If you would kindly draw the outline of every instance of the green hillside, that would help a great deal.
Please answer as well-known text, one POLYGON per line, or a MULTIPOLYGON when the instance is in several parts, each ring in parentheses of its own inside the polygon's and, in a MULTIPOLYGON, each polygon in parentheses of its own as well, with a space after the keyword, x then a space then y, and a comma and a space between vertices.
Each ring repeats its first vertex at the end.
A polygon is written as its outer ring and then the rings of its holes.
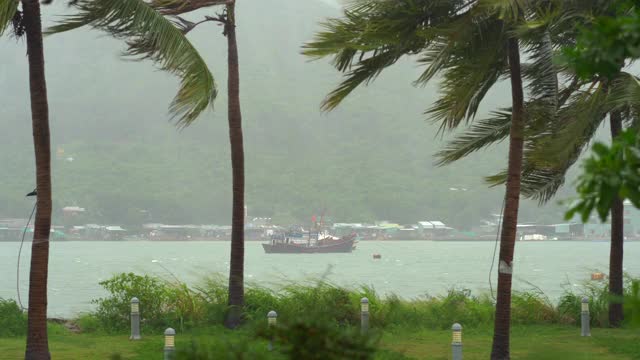
MULTIPOLYGON (((481 178, 500 170, 507 157, 504 144, 447 168, 433 167, 433 155, 443 143, 436 126, 427 122, 422 113, 437 96, 437 88, 415 88, 411 84, 420 70, 409 60, 383 74, 373 85, 358 92, 336 111, 326 114, 319 113, 319 102, 340 78, 326 62, 310 62, 300 54, 300 47, 319 28, 318 22, 339 12, 326 1, 258 0, 239 2, 238 14, 242 96, 247 164, 247 203, 251 216, 270 216, 280 222, 303 221, 324 209, 335 221, 366 221, 385 219, 406 223, 424 219, 440 219, 457 227, 468 227, 501 207, 502 188, 488 190, 481 178)), ((207 24, 189 35, 211 66, 221 91, 215 109, 181 132, 167 121, 166 108, 176 89, 176 80, 144 63, 122 62, 118 57, 122 45, 96 32, 77 32, 46 38, 45 45, 54 151, 61 147, 65 154, 54 162, 54 199, 57 217, 62 206, 75 205, 86 207, 93 222, 129 224, 150 221, 181 223, 228 223, 230 219, 230 163, 226 122, 226 43, 219 27, 207 24)), ((25 217, 32 203, 23 196, 34 187, 25 50, 24 40, 0 39, 0 128, 0 216, 25 217)), ((538 209, 535 203, 527 202, 522 210, 523 220, 560 220, 557 206, 538 209)), ((506 83, 484 104, 483 112, 509 103, 509 89, 506 83)), ((62 4, 43 7, 48 22, 68 9, 62 4)))

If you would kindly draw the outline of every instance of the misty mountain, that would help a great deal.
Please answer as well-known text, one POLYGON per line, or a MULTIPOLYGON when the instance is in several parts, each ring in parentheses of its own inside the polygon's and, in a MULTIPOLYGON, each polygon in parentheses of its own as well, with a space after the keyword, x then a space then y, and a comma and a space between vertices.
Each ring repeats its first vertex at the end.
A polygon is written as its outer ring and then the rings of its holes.
MULTIPOLYGON (((312 214, 324 211, 335 221, 356 221, 391 220, 403 223, 426 219, 440 219, 455 226, 467 227, 501 208, 502 188, 488 189, 482 178, 498 171, 506 164, 506 146, 502 144, 448 167, 435 168, 433 155, 444 143, 437 124, 430 124, 422 113, 438 97, 436 84, 420 89, 411 85, 421 70, 412 61, 404 61, 382 74, 371 86, 358 90, 334 112, 320 113, 319 102, 340 80, 340 75, 325 61, 310 61, 299 53, 304 42, 310 40, 324 18, 339 15, 338 2, 327 0, 238 1, 238 26, 241 86, 246 153, 246 200, 251 216, 271 216, 277 221, 307 221, 312 214)), ((226 110, 226 43, 221 28, 209 23, 191 32, 189 36, 209 64, 221 91, 213 110, 205 114, 193 125, 179 132, 169 121, 166 110, 177 88, 177 79, 155 69, 150 62, 123 61, 119 56, 124 44, 93 30, 84 29, 45 38, 45 54, 50 108, 53 158, 54 222, 60 221, 60 208, 70 205, 85 207, 92 222, 134 224, 144 221, 183 223, 229 223, 231 204, 231 177, 226 110)), ((0 128, 0 165, 0 217, 25 217, 33 204, 23 196, 34 187, 34 165, 30 123, 28 79, 24 39, 0 38, 0 128)), ((524 202, 523 220, 560 219, 560 208, 551 205, 539 210, 534 202, 524 202)), ((505 83, 495 89, 484 103, 480 115, 510 102, 509 86, 505 83)), ((42 8, 47 25, 69 11, 62 1, 42 8)), ((207 9, 189 15, 195 20, 216 10, 207 9)))

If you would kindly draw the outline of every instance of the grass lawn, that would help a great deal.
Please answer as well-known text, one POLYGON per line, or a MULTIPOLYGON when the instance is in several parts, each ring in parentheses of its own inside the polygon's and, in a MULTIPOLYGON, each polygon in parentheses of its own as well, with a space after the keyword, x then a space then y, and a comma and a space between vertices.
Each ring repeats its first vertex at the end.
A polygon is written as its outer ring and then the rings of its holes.
MULTIPOLYGON (((512 329, 512 359, 557 359, 640 360, 640 330, 631 330, 593 329, 591 338, 583 338, 579 336, 579 328, 563 326, 520 326, 512 329)), ((78 334, 69 332, 60 327, 52 326, 50 333, 50 348, 53 359, 138 359, 142 360, 162 358, 163 340, 161 335, 146 336, 140 341, 129 341, 127 335, 78 334)), ((385 332, 382 337, 380 359, 450 359, 450 347, 451 335, 449 331, 395 329, 385 332)), ((177 334, 176 347, 187 347, 193 338, 201 340, 215 338, 237 343, 252 342, 254 348, 266 348, 266 342, 253 339, 249 333, 241 331, 232 335, 227 331, 219 328, 215 328, 189 334, 177 334)), ((473 329, 463 332, 464 352, 464 360, 489 359, 492 338, 491 329, 473 329)), ((25 338, 0 338, 0 352, 2 359, 21 359, 24 355, 25 338)))
MULTIPOLYGON (((592 329, 592 337, 580 337, 580 329, 576 327, 555 326, 524 326, 512 328, 511 354, 513 359, 534 359, 538 360, 553 359, 597 359, 605 360, 612 359, 625 360, 640 359, 640 330, 592 329)), ((450 333, 445 331, 439 332, 429 330, 414 332, 392 332, 384 335, 382 346, 388 349, 401 354, 411 359, 450 359, 449 351, 450 347, 450 333)), ((463 331, 463 350, 465 360, 486 359, 490 357, 492 338, 492 330, 473 329, 468 331, 463 331)))

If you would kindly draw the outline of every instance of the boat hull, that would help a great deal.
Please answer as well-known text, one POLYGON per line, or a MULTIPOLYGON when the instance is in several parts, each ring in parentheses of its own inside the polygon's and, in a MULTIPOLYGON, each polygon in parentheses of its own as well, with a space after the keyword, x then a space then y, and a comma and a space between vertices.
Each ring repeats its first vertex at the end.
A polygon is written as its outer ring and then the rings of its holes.
POLYGON ((317 246, 309 246, 305 244, 280 243, 270 244, 262 244, 264 251, 269 254, 272 253, 295 254, 306 253, 349 253, 353 251, 355 242, 355 238, 350 238, 341 240, 334 241, 317 246))

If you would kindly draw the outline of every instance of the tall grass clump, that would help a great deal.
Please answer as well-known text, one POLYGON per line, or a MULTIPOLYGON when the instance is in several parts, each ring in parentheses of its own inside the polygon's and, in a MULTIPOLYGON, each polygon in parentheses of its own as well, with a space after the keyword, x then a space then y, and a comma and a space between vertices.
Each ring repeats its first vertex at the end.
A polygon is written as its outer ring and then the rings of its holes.
MULTIPOLYGON (((359 312, 360 294, 334 285, 323 281, 319 281, 314 285, 310 285, 288 284, 279 291, 277 307, 281 310, 283 317, 295 318, 320 317, 328 319, 342 325, 353 325, 359 322, 359 312)), ((371 299, 371 304, 375 303, 375 299, 371 299)))
POLYGON ((223 322, 227 308, 228 294, 228 287, 221 275, 212 275, 203 278, 200 285, 196 286, 194 289, 199 295, 200 299, 204 300, 205 316, 204 321, 208 323, 219 324, 223 322))
POLYGON ((608 285, 607 281, 585 281, 580 288, 576 289, 566 285, 557 307, 557 310, 560 315, 568 318, 573 318, 574 323, 579 324, 579 319, 581 308, 581 301, 584 296, 589 297, 589 304, 590 320, 591 326, 598 327, 609 327, 608 311, 609 301, 619 301, 625 304, 624 309, 625 323, 630 324, 633 322, 634 314, 634 310, 640 312, 640 310, 633 306, 635 298, 639 296, 636 292, 634 296, 634 283, 640 282, 640 279, 635 279, 625 273, 624 290, 624 299, 612 299, 609 293, 608 285))
POLYGON ((15 301, 10 299, 4 299, 0 298, 0 337, 14 337, 26 335, 27 329, 27 320, 26 316, 15 301))
POLYGON ((525 325, 540 324, 555 324, 559 323, 566 324, 570 324, 575 322, 575 318, 579 314, 561 314, 546 295, 541 291, 537 289, 528 291, 515 291, 512 295, 512 323, 525 325))
POLYGON ((448 329, 455 321, 470 327, 482 326, 491 322, 493 317, 493 304, 487 296, 472 296, 470 291, 466 289, 450 289, 445 296, 426 296, 410 300, 401 299, 395 295, 391 295, 383 299, 378 300, 378 306, 372 313, 372 323, 381 327, 390 327, 442 329, 448 329))

